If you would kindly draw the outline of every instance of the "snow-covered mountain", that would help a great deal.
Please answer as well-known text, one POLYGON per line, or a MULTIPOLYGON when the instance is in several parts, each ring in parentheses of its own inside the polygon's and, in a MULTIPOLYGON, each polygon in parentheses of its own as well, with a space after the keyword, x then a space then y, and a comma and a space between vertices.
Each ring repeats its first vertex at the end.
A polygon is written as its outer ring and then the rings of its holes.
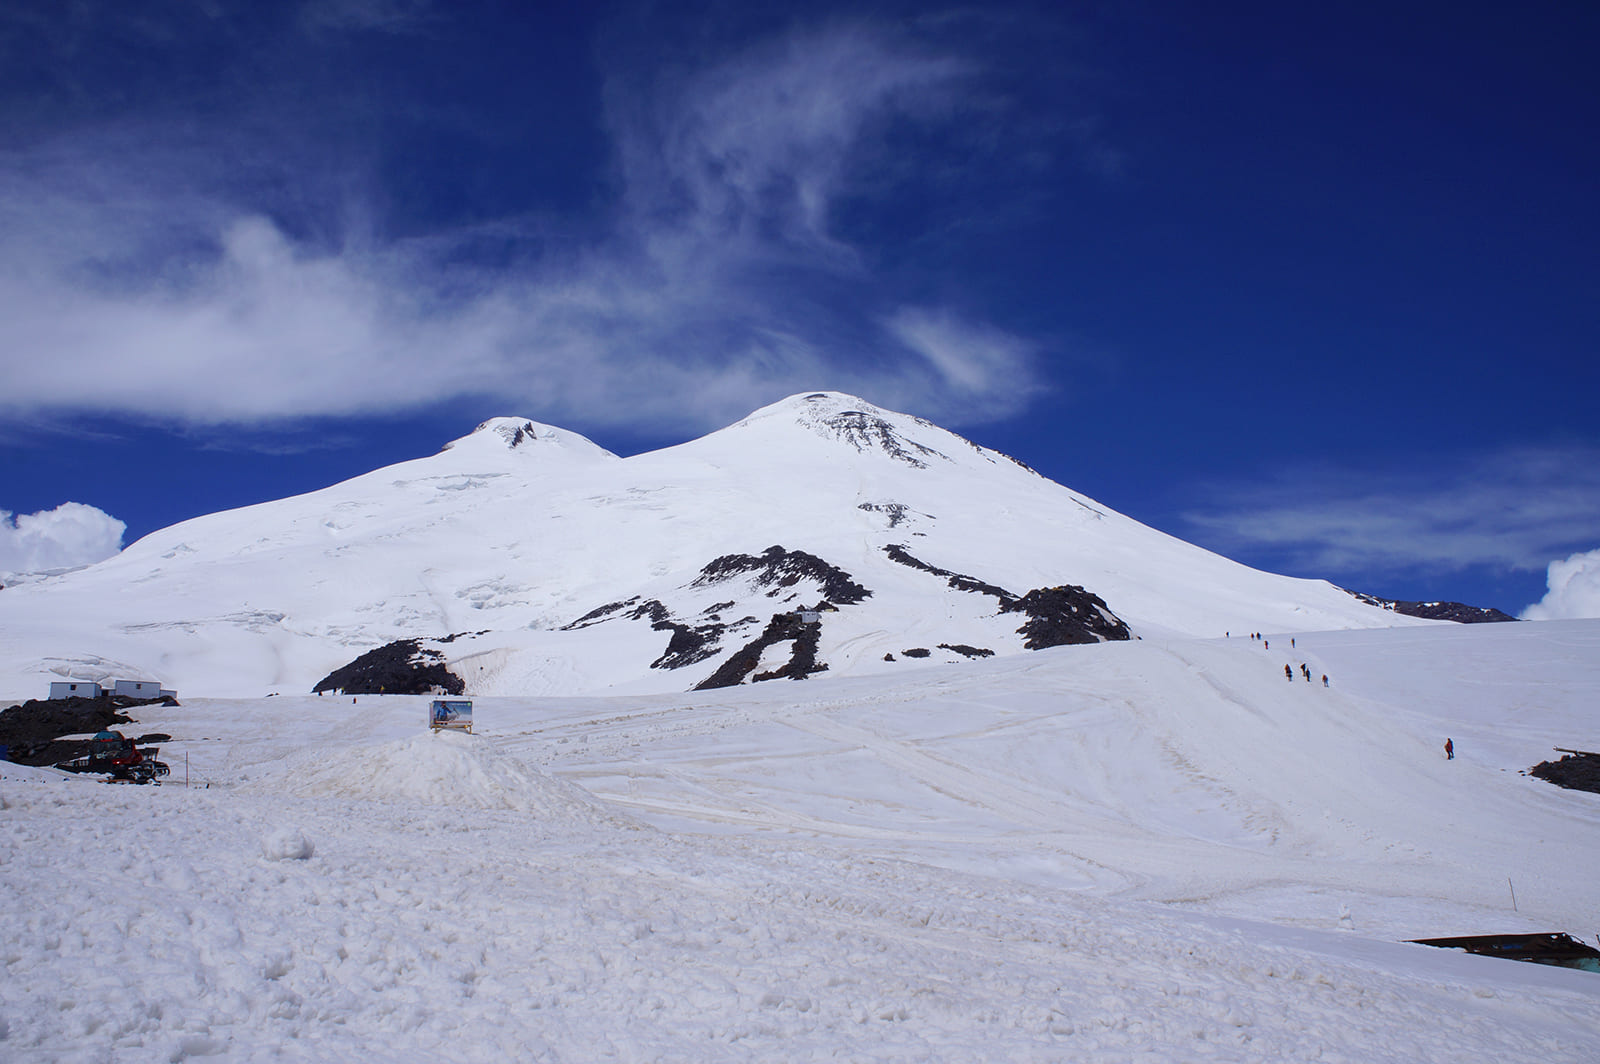
POLYGON ((198 518, 151 534, 100 565, 0 592, 0 685, 26 696, 54 678, 153 678, 184 691, 225 696, 304 691, 365 652, 397 640, 417 640, 476 694, 647 693, 827 671, 834 675, 886 672, 917 663, 1011 654, 1064 642, 1394 626, 1421 622, 1366 604, 1328 583, 1262 573, 1165 535, 926 421, 833 392, 793 396, 699 440, 623 459, 577 434, 524 419, 495 418, 431 457, 390 466, 313 493, 198 518))

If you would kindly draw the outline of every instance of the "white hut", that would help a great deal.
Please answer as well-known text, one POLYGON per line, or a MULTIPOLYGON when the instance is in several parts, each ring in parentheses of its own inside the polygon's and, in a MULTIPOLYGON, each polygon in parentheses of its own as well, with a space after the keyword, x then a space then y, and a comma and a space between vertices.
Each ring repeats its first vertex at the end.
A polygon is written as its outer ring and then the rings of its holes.
POLYGON ((48 699, 53 700, 64 699, 77 697, 82 698, 98 698, 104 695, 104 691, 97 681, 55 681, 50 684, 48 699))

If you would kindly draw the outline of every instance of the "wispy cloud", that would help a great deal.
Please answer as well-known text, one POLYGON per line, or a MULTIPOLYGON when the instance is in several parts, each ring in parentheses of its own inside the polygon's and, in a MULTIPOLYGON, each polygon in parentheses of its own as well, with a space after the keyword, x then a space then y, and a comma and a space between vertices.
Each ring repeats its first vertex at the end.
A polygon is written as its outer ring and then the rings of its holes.
MULTIPOLYGON (((542 239, 563 220, 530 215, 399 239, 369 221, 383 195, 378 174, 354 161, 277 157, 259 129, 183 128, 171 122, 124 123, 114 132, 79 126, 0 156, 0 316, 7 384, 0 406, 13 413, 108 411, 200 426, 383 412, 461 397, 498 397, 509 410, 546 418, 698 428, 723 422, 787 392, 822 387, 850 390, 956 423, 1006 416, 1039 390, 1041 368, 1031 345, 982 320, 906 302, 874 281, 864 253, 832 224, 839 199, 871 189, 872 132, 892 123, 950 123, 969 94, 974 62, 879 23, 854 23, 795 30, 742 45, 700 66, 612 78, 606 116, 620 179, 602 220, 587 219, 562 243, 542 239), (516 251, 493 264, 474 250, 487 238, 516 251)), ((416 27, 429 10, 419 3, 355 2, 329 8, 342 29, 416 27)))
POLYGON ((1221 551, 1273 550, 1294 570, 1319 574, 1416 571, 1444 573, 1482 565, 1499 570, 1537 571, 1553 558, 1593 543, 1600 534, 1600 449, 1575 446, 1515 449, 1405 474, 1333 468, 1308 469, 1279 475, 1264 483, 1214 487, 1209 502, 1182 515, 1203 541, 1221 551))

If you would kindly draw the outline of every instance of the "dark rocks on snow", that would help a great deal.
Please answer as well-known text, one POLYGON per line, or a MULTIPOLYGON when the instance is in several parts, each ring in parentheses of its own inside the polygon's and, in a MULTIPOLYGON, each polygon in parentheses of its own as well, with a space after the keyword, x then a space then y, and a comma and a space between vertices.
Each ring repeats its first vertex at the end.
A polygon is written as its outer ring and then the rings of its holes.
POLYGON ((928 658, 932 652, 926 648, 918 648, 903 649, 902 653, 905 657, 912 658, 928 658))
POLYGON ((1530 775, 1565 788, 1600 793, 1600 754, 1581 752, 1565 754, 1560 760, 1553 762, 1542 762, 1528 771, 1530 775))
POLYGON ((1014 596, 1002 588, 974 578, 930 565, 913 556, 900 544, 892 544, 882 548, 891 560, 903 565, 945 578, 948 587, 958 590, 985 594, 997 598, 1002 604, 1014 600, 1014 596))
POLYGON ((651 663, 652 668, 678 669, 708 659, 720 651, 722 635, 729 629, 754 621, 753 617, 731 624, 716 622, 692 625, 668 619, 654 622, 651 627, 656 630, 668 630, 672 632, 667 648, 660 657, 651 663))
POLYGON ((766 549, 761 555, 733 554, 721 556, 706 565, 690 586, 705 586, 722 582, 743 575, 753 576, 757 585, 771 588, 768 594, 773 596, 803 580, 811 580, 819 584, 826 599, 834 603, 849 605, 858 603, 871 596, 871 592, 853 579, 847 572, 816 556, 799 550, 790 551, 778 544, 766 549))
POLYGON ((89 748, 88 740, 62 741, 60 736, 95 733, 135 722, 124 710, 151 704, 177 706, 173 698, 137 699, 119 696, 76 698, 28 701, 0 712, 0 744, 8 747, 8 759, 15 763, 34 766, 52 765, 86 755, 89 748))
POLYGON ((816 672, 825 671, 829 666, 816 660, 821 627, 820 622, 802 622, 796 613, 781 613, 773 616, 761 635, 730 656, 705 680, 695 686, 695 690, 706 690, 736 686, 750 676, 752 682, 781 678, 801 679, 816 672), (753 675, 767 648, 784 641, 792 641, 790 660, 781 668, 753 675))
POLYGON ((649 621, 653 630, 671 632, 668 644, 662 654, 650 664, 652 668, 679 669, 712 657, 721 650, 721 637, 731 628, 737 628, 755 622, 754 618, 745 618, 737 622, 722 623, 714 610, 733 606, 734 602, 721 603, 711 609, 708 623, 692 624, 676 619, 666 605, 655 599, 642 599, 635 597, 601 606, 563 627, 565 631, 576 630, 616 618, 649 621))
POLYGON ((1029 591, 1025 596, 1001 606, 1000 613, 1023 612, 1029 619, 1016 631, 1025 636, 1025 647, 1036 650, 1055 646, 1129 640, 1131 636, 1126 624, 1112 614, 1102 599, 1079 586, 1068 585, 1029 591))
POLYGON ((460 638, 466 638, 485 635, 489 634, 490 630, 486 629, 473 632, 453 633, 439 638, 435 641, 439 643, 449 644, 460 638))
POLYGON ((893 502, 885 503, 858 503, 858 509, 869 512, 881 513, 886 515, 891 529, 897 527, 908 520, 908 514, 916 513, 904 504, 893 502))
POLYGON ((453 695, 461 695, 465 689, 464 680, 449 671, 442 652, 422 647, 419 639, 397 640, 368 652, 325 677, 313 688, 314 692, 335 691, 351 694, 428 694, 438 690, 453 695))
POLYGON ((635 596, 628 599, 610 603, 595 608, 569 624, 562 626, 561 631, 569 631, 581 629, 610 618, 611 614, 640 602, 639 596, 635 596))
POLYGON ((979 648, 963 644, 950 644, 940 643, 939 647, 962 655, 968 658, 984 658, 993 656, 994 652, 986 648, 979 648))
POLYGON ((948 586, 957 590, 986 594, 999 600, 999 613, 1021 612, 1029 618, 1017 631, 1025 637, 1025 647, 1036 650, 1061 645, 1130 640, 1131 635, 1126 625, 1111 612, 1103 600, 1080 586, 1070 585, 1031 590, 1020 598, 1005 589, 969 576, 933 566, 911 555, 903 545, 896 544, 883 547, 890 560, 944 578, 948 586))
POLYGON ((1471 606, 1456 602, 1417 602, 1386 599, 1347 589, 1341 589, 1361 601, 1403 615, 1434 620, 1452 621, 1459 623, 1488 623, 1511 622, 1518 619, 1494 608, 1471 606))
POLYGON ((938 458, 950 461, 943 453, 912 441, 903 440, 895 433, 892 425, 883 419, 862 411, 843 411, 825 418, 823 422, 837 437, 862 452, 878 450, 897 460, 916 468, 928 468, 923 458, 938 458))

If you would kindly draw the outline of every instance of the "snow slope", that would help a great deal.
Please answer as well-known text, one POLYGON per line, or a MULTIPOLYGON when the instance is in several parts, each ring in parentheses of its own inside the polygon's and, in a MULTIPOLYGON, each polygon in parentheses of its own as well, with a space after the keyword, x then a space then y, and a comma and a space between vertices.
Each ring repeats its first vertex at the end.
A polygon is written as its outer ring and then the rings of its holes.
POLYGON ((1518 772, 1562 746, 1600 747, 1600 621, 1298 633, 1292 658, 1287 639, 1149 639, 868 675, 661 696, 478 699, 475 735, 427 735, 418 697, 200 699, 141 718, 140 728, 171 732, 172 783, 159 788, 109 787, 43 770, 0 769, 0 964, 0 1059, 37 1061, 254 1060, 535 1061, 1479 1061, 1587 1064, 1600 1034, 1600 976, 1412 946, 1404 938, 1555 929, 1594 940, 1600 797, 1554 788, 1518 772), (1283 665, 1303 662, 1331 685, 1284 680, 1283 665))
POLYGON ((758 556, 775 545, 812 556, 871 593, 824 615, 818 656, 835 676, 901 672, 913 648, 953 661, 962 645, 1006 655, 1024 650, 1018 614, 999 615, 994 589, 1014 596, 1060 585, 1084 586, 1143 637, 1407 625, 1418 622, 1359 602, 1329 584, 1257 572, 1153 530, 938 427, 834 392, 785 399, 703 439, 622 460, 576 434, 519 419, 496 419, 434 456, 389 467, 307 495, 199 518, 152 534, 99 565, 0 592, 0 690, 28 698, 59 677, 155 679, 186 694, 245 696, 309 691, 323 676, 373 647, 401 638, 462 637, 440 647, 476 695, 688 691, 761 631, 774 613, 815 605, 827 595, 820 579, 752 571, 710 578, 705 567, 726 555, 758 556), (673 625, 713 635, 705 655, 666 660, 673 625))

